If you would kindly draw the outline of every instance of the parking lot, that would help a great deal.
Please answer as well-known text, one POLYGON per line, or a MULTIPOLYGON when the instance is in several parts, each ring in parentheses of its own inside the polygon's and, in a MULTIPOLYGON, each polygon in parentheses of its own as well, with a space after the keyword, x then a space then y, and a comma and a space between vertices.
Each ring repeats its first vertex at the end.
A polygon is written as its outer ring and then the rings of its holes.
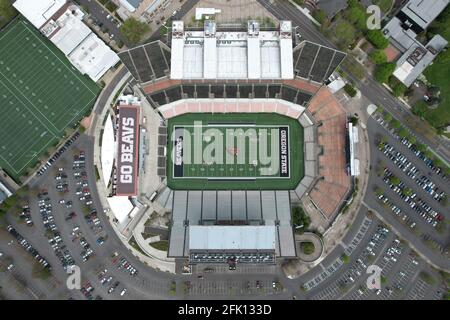
POLYGON ((450 212, 447 199, 450 190, 447 176, 428 158, 409 141, 396 135, 380 116, 375 115, 375 119, 370 119, 368 124, 371 140, 371 158, 372 164, 368 190, 365 200, 370 206, 377 209, 380 213, 385 214, 388 221, 395 220, 406 228, 419 241, 426 245, 432 250, 444 256, 448 255, 448 222, 450 212))

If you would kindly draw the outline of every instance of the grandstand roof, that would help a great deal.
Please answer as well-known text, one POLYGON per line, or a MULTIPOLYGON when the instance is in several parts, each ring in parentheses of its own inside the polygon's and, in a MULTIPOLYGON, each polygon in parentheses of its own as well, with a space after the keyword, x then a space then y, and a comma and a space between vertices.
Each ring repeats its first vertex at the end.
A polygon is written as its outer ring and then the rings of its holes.
POLYGON ((178 79, 289 79, 293 79, 292 44, 292 28, 290 21, 282 21, 280 31, 260 31, 258 22, 249 21, 247 31, 229 32, 217 31, 215 21, 206 20, 204 31, 185 31, 182 21, 173 21, 172 40, 171 79, 178 79))
POLYGON ((40 1, 32 0, 16 0, 13 5, 16 9, 38 29, 42 27, 54 14, 66 4, 67 0, 38 0, 40 1))
POLYGON ((189 249, 194 250, 275 250, 276 234, 276 228, 273 226, 193 226, 189 227, 189 249))
POLYGON ((265 232, 270 232, 249 228, 260 226, 264 221, 265 227, 273 228, 275 244, 269 248, 274 249, 278 256, 291 257, 296 255, 293 231, 291 223, 291 217, 289 191, 283 190, 274 191, 242 190, 217 190, 193 191, 177 190, 173 192, 172 215, 173 223, 171 229, 168 254, 172 257, 178 257, 187 256, 189 250, 206 248, 217 249, 251 249, 258 250, 268 246, 269 239, 265 232), (220 224, 225 228, 224 221, 230 229, 239 228, 230 240, 233 231, 225 231, 218 229, 196 232, 193 241, 190 235, 195 226, 216 226, 220 224), (248 239, 240 235, 244 226, 250 229, 243 229, 250 233, 248 239), (223 242, 222 248, 221 246, 215 242, 223 242), (239 238, 236 243, 229 242, 239 238), (255 243, 260 238, 261 244, 255 243))

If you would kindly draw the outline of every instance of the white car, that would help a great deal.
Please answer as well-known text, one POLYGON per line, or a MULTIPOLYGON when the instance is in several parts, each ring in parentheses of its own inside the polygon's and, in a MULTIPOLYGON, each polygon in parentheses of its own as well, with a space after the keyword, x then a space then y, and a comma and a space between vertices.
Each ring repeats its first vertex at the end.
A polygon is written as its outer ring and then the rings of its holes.
POLYGON ((127 289, 125 288, 121 291, 120 296, 126 295, 125 294, 127 291, 127 289))

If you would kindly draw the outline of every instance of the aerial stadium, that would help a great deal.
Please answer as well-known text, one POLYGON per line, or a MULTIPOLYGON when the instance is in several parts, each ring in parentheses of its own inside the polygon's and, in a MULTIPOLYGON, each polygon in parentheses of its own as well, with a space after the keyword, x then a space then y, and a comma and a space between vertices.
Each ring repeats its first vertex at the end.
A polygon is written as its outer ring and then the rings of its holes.
MULTIPOLYGON (((233 269, 237 263, 274 264, 277 257, 295 257, 297 253, 291 214, 292 205, 307 197, 330 223, 350 191, 347 113, 324 84, 346 57, 342 52, 306 41, 298 43, 293 37, 291 21, 280 21, 279 27, 263 30, 257 21, 248 21, 247 28, 240 30, 223 28, 211 20, 205 20, 204 30, 187 30, 182 21, 172 21, 170 47, 158 40, 119 53, 120 58, 128 69, 140 94, 141 112, 146 113, 146 104, 155 115, 154 126, 148 124, 150 116, 142 115, 137 142, 140 146, 134 156, 134 172, 138 172, 131 183, 137 186, 134 194, 126 193, 127 197, 141 198, 152 206, 170 213, 168 258, 185 259, 192 265, 226 263, 233 269)), ((118 181, 122 166, 118 162, 105 176, 114 177, 109 184, 112 197, 110 203, 122 201, 118 189, 123 189, 123 183, 118 181)), ((127 227, 134 216, 131 206, 117 223, 127 227)), ((119 108, 119 124, 122 120, 122 104, 119 108)))

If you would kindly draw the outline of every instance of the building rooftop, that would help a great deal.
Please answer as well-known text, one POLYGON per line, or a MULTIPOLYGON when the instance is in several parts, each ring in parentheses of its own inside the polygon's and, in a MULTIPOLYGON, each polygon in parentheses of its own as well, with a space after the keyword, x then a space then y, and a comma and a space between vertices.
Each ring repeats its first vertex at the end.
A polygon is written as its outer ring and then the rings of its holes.
POLYGON ((139 7, 142 2, 142 0, 119 0, 119 3, 123 6, 128 10, 131 12, 133 12, 139 7))
POLYGON ((67 57, 71 62, 82 74, 86 74, 94 81, 98 81, 104 74, 108 70, 120 61, 119 57, 82 21, 84 15, 78 6, 69 3, 65 0, 44 0, 40 1, 22 0, 18 0, 14 4, 17 10, 36 26, 40 32, 52 41, 67 57))
POLYGON ((414 21, 420 28, 425 29, 429 26, 434 19, 442 12, 449 3, 450 0, 411 0, 402 8, 401 12, 405 14, 408 18, 414 21))
POLYGON ((119 62, 119 58, 116 53, 109 48, 99 37, 92 32, 82 43, 73 50, 69 57, 69 59, 72 63, 81 73, 86 74, 94 81, 98 81, 109 69, 119 62))
POLYGON ((60 9, 66 4, 66 0, 38 0, 40 1, 32 0, 16 0, 13 4, 14 7, 32 23, 35 27, 39 29, 60 9))
POLYGON ((409 87, 416 79, 445 47, 449 44, 444 38, 439 35, 435 35, 426 46, 424 46, 418 42, 417 42, 409 48, 397 62, 397 68, 394 72, 394 76, 398 78, 402 83, 409 87))
POLYGON ((44 28, 49 30, 51 26, 54 25, 58 31, 55 33, 48 34, 48 36, 53 43, 62 51, 63 51, 65 55, 69 55, 82 41, 90 35, 92 31, 82 21, 83 13, 79 9, 75 11, 75 15, 71 10, 68 10, 55 21, 51 21, 44 28))

